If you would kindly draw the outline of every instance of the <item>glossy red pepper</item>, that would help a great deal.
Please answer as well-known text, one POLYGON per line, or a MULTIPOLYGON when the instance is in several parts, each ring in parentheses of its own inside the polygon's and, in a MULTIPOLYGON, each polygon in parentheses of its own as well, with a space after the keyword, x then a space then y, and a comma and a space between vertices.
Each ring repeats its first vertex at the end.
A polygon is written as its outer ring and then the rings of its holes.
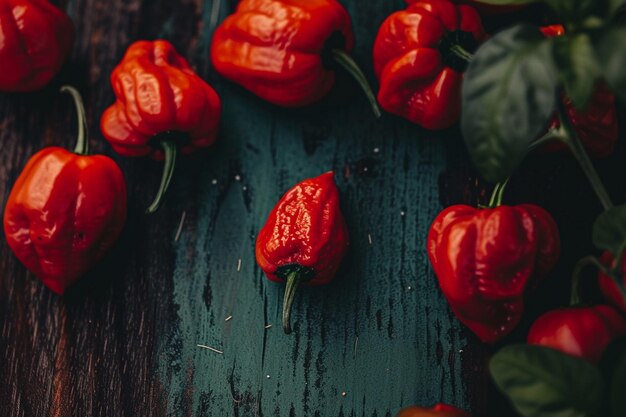
POLYGON ((28 92, 42 88, 57 74, 68 55, 74 40, 74 29, 70 18, 64 13, 46 0, 0 0, 0 60, 1 64, 0 77, 0 91, 9 92, 28 92))
POLYGON ((112 159, 102 155, 88 155, 87 140, 85 136, 87 129, 82 102, 78 93, 73 88, 65 87, 61 90, 71 93, 75 100, 79 115, 79 132, 77 144, 73 153, 58 147, 48 147, 38 152, 30 159, 14 185, 6 205, 4 215, 4 229, 7 242, 19 260, 53 291, 60 294, 99 261, 118 238, 124 226, 127 207, 126 187, 121 170, 112 159))
MULTIPOLYGON (((576 132, 589 154, 598 158, 608 156, 612 154, 619 137, 618 120, 615 97, 605 83, 599 81, 591 98, 585 109, 577 109, 570 98, 564 95, 562 99, 570 119, 576 132)), ((546 37, 556 37, 564 35, 565 31, 563 25, 553 25, 541 28, 546 37)), ((564 144, 559 142, 551 141, 543 148, 547 150, 562 150, 568 147, 564 144)), ((557 115, 552 120, 550 128, 555 129, 561 125, 557 115)))
POLYGON ((221 102, 215 91, 193 71, 186 60, 180 56, 169 42, 163 40, 151 41, 137 41, 130 46, 119 64, 111 74, 111 82, 117 101, 102 114, 101 129, 104 136, 118 153, 124 156, 150 156, 156 159, 166 159, 160 188, 154 201, 148 209, 149 214, 156 211, 171 179, 178 150, 185 155, 213 144, 216 138, 221 111, 221 102))
POLYGON ((590 307, 574 307, 551 311, 538 318, 532 326, 528 336, 528 343, 550 347, 571 355, 583 358, 594 363, 598 362, 606 348, 613 340, 626 334, 626 319, 612 307, 604 305, 590 307))
POLYGON ((375 97, 364 75, 348 54, 353 49, 354 39, 350 18, 346 10, 335 0, 313 0, 297 2, 286 0, 242 0, 238 5, 236 12, 228 17, 215 31, 212 38, 211 57, 215 69, 223 76, 237 83, 268 102, 282 106, 291 107, 305 106, 318 101, 328 94, 335 82, 335 68, 337 64, 348 70, 365 91, 376 115, 380 115, 375 97))
POLYGON ((429 409, 415 406, 406 408, 400 411, 400 413, 395 417, 471 417, 471 415, 455 407, 443 404, 438 404, 433 407, 429 409))
POLYGON ((471 7, 464 5, 456 5, 448 0, 423 0, 410 5, 405 10, 394 13, 387 18, 380 28, 374 46, 374 68, 380 83, 378 98, 381 107, 392 113, 403 117, 425 128, 434 130, 448 128, 458 121, 461 109, 461 86, 464 72, 472 53, 487 36, 483 28, 479 14, 471 7))
POLYGON ((457 317, 485 343, 494 343, 509 333, 520 322, 524 309, 524 297, 527 289, 534 286, 552 269, 559 257, 560 245, 558 229, 552 217, 543 209, 534 205, 504 206, 499 204, 500 194, 498 198, 492 198, 489 208, 479 209, 464 205, 451 206, 439 214, 430 228, 427 243, 428 254, 443 293, 457 317))
POLYGON ((334 277, 349 246, 348 230, 339 206, 339 193, 333 178, 333 172, 328 172, 317 177, 305 180, 297 184, 282 197, 271 212, 264 227, 260 230, 256 243, 256 261, 270 281, 286 282, 286 287, 283 306, 283 327, 286 333, 291 333, 290 318, 291 309, 298 288, 302 284, 315 286, 329 283, 334 277))
MULTIPOLYGON (((620 289, 614 280, 606 274, 600 271, 598 275, 598 282, 601 290, 606 300, 626 314, 626 301, 620 289)), ((615 268, 615 260, 611 253, 607 251, 602 254, 601 258, 601 262, 609 268, 615 268)), ((623 285, 626 287, 626 254, 624 254, 621 266, 621 273, 623 285)))

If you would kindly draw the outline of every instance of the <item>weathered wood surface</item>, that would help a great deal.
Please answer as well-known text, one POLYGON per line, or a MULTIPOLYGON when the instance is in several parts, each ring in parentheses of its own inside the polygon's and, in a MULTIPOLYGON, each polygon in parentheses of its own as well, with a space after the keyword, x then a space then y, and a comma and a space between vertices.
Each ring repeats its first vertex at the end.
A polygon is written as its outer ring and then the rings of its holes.
MULTIPOLYGON (((363 97, 344 76, 329 99, 310 109, 287 110, 268 105, 213 73, 207 58, 212 27, 234 9, 236 1, 73 0, 64 5, 76 24, 77 40, 71 60, 53 86, 32 95, 0 95, 0 198, 4 205, 12 184, 29 156, 45 145, 73 146, 75 124, 71 102, 56 92, 62 82, 75 84, 83 92, 89 117, 92 149, 113 156, 124 169, 129 187, 130 211, 127 228, 118 246, 103 263, 62 299, 52 294, 27 273, 0 239, 0 415, 5 416, 377 416, 393 416, 402 406, 443 401, 471 410, 478 416, 514 415, 489 384, 484 365, 492 349, 481 344, 455 320, 438 289, 425 253, 425 237, 429 224, 442 206, 462 202, 474 204, 490 190, 475 179, 457 132, 431 134, 389 115, 375 122, 363 97), (113 101, 108 75, 131 41, 167 37, 215 87, 223 100, 224 113, 219 143, 213 148, 180 162, 166 205, 152 218, 142 214, 159 181, 160 163, 144 160, 129 160, 115 156, 98 131, 99 114, 113 101), (286 337, 279 327, 280 286, 266 281, 254 261, 253 240, 275 201, 296 181, 335 169, 352 238, 351 252, 335 283, 327 287, 303 290, 294 312, 295 334, 286 337), (196 346, 205 344, 223 351, 223 356, 196 346), (185 216, 179 239, 175 239, 183 212, 185 216)), ((564 255, 555 272, 532 298, 528 316, 508 342, 522 339, 534 316, 567 300, 568 275, 575 259, 589 251, 590 223, 600 208, 574 162, 566 154, 534 157, 513 180, 505 199, 510 202, 537 202, 553 212, 562 230, 564 255)), ((345 1, 357 32, 356 58, 372 77, 370 52, 376 30, 384 17, 404 4, 399 0, 345 1)), ((623 139, 618 153, 600 167, 615 197, 626 198, 623 139)))

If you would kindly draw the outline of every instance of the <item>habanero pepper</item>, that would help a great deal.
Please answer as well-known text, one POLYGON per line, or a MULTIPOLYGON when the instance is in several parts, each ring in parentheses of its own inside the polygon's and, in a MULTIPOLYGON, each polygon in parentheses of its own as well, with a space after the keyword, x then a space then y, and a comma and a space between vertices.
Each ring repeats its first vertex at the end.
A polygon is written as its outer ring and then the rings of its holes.
POLYGON ((375 73, 381 83, 378 98, 381 107, 389 112, 405 118, 427 129, 436 130, 448 128, 459 120, 461 108, 461 86, 465 70, 473 52, 488 37, 483 28, 480 16, 473 8, 465 5, 456 5, 448 0, 423 0, 408 6, 406 10, 395 12, 386 19, 380 28, 375 41, 373 53, 375 73))
MULTIPOLYGON (((610 303, 621 310, 626 315, 626 300, 617 284, 611 277, 600 270, 598 274, 598 281, 600 289, 605 299, 610 303)), ((600 259, 603 265, 607 266, 609 268, 615 268, 615 260, 612 254, 608 250, 602 254, 600 259)), ((626 252, 622 258, 621 271, 622 283, 626 288, 626 252)))
POLYGON ((574 307, 551 311, 539 317, 532 326, 528 336, 528 343, 549 347, 570 355, 580 357, 594 363, 599 362, 608 345, 617 338, 626 334, 626 319, 612 307, 605 305, 599 305, 591 307, 574 307))
POLYGON ((7 242, 19 260, 53 291, 61 294, 103 257, 119 236, 125 223, 127 208, 126 186, 122 172, 113 160, 103 155, 88 155, 87 126, 82 101, 78 92, 70 87, 63 87, 62 91, 70 93, 75 101, 78 112, 79 133, 75 150, 71 152, 59 147, 48 147, 38 152, 30 159, 14 185, 5 208, 3 225, 7 242))
MULTIPOLYGON (((606 157, 612 154, 619 137, 618 119, 616 107, 616 98, 604 82, 598 82, 587 106, 583 109, 577 109, 570 98, 564 94, 562 98, 565 108, 575 130, 587 151, 593 156, 599 158, 606 157)), ((548 37, 558 37, 564 35, 566 29, 561 25, 552 25, 541 28, 542 33, 548 37)), ((555 141, 550 141, 542 148, 548 151, 563 150, 567 148, 565 144, 555 141)), ((550 129, 558 129, 560 125, 559 117, 555 116, 551 122, 550 129)))
POLYGON ((429 409, 415 406, 406 408, 400 411, 400 413, 395 417, 471 417, 471 415, 455 407, 443 404, 436 404, 435 406, 429 409))
POLYGON ((7 92, 30 92, 44 87, 57 74, 68 55, 74 40, 74 27, 69 17, 63 12, 46 0, 0 0, 0 61, 2 65, 0 72, 0 91, 7 92))
POLYGON ((349 246, 348 230, 339 206, 339 193, 333 177, 333 172, 328 172, 317 177, 302 181, 286 192, 270 213, 266 223, 259 233, 256 243, 256 259, 258 264, 265 273, 268 279, 275 282, 286 282, 282 316, 284 332, 291 333, 290 316, 293 303, 298 289, 301 284, 314 286, 327 284, 332 281, 349 246))
POLYGON ((221 111, 221 102, 215 91, 193 71, 186 60, 178 54, 172 45, 164 40, 134 42, 128 49, 122 60, 111 74, 111 82, 117 101, 103 113, 101 120, 101 131, 117 153, 124 156, 137 157, 148 156, 165 162, 160 188, 147 213, 154 213, 158 208, 172 177, 178 151, 188 154, 213 144, 216 138, 221 111))
POLYGON ((447 208, 437 216, 430 229, 427 240, 428 255, 443 293, 457 317, 485 343, 495 343, 510 332, 519 323, 524 311, 524 299, 527 288, 533 287, 556 265, 560 252, 560 240, 557 226, 551 216, 541 207, 529 204, 514 206, 500 205, 504 187, 496 186, 488 208, 476 208, 465 205, 457 205, 447 208))
POLYGON ((329 93, 335 82, 335 70, 338 64, 349 72, 364 90, 377 117, 381 115, 376 99, 366 78, 355 62, 348 54, 354 46, 354 37, 350 18, 344 7, 335 0, 312 0, 296 2, 288 0, 241 0, 234 14, 230 15, 214 32, 211 49, 211 59, 216 71, 225 77, 239 84, 261 98, 276 105, 288 107, 301 107, 319 101, 329 93))

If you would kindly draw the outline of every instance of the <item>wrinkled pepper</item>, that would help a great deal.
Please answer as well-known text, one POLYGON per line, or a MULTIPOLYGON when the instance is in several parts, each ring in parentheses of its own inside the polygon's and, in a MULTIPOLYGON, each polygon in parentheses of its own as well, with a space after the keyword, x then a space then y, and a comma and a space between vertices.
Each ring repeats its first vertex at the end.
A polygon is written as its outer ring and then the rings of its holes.
POLYGON ((405 10, 396 12, 389 16, 381 26, 375 41, 373 54, 375 72, 380 82, 378 97, 381 107, 389 112, 405 118, 427 129, 435 130, 448 128, 459 120, 461 108, 461 86, 465 71, 472 54, 481 42, 487 38, 479 14, 471 7, 464 5, 456 5, 448 0, 423 0, 410 5, 405 10))
POLYGON ((599 305, 591 307, 574 307, 551 311, 539 317, 532 326, 528 336, 528 343, 550 347, 570 355, 580 357, 594 363, 599 362, 607 346, 615 339, 626 334, 626 319, 615 309, 606 305, 599 305))
POLYGON ((58 73, 69 53, 74 40, 74 27, 69 17, 63 12, 46 0, 0 0, 0 61, 2 65, 0 72, 0 91, 7 92, 30 92, 44 87, 58 73))
POLYGON ((105 255, 118 238, 125 223, 127 208, 126 186, 122 172, 113 160, 104 155, 88 155, 87 126, 82 101, 78 92, 69 86, 61 90, 70 93, 74 98, 78 112, 79 131, 76 148, 71 152, 59 147, 48 147, 35 154, 28 162, 13 187, 5 208, 3 225, 7 242, 19 260, 54 292, 61 294, 105 255))
POLYGON ((400 411, 400 413, 395 417, 471 417, 469 414, 455 407, 443 404, 436 404, 435 406, 429 409, 415 406, 406 408, 400 411))
POLYGON ((163 40, 134 42, 128 49, 122 60, 111 74, 111 82, 116 98, 115 103, 104 111, 101 120, 101 131, 117 153, 124 156, 136 157, 149 156, 158 160, 164 159, 164 168, 160 187, 156 197, 146 212, 152 213, 157 210, 173 174, 178 151, 187 154, 213 144, 216 138, 221 111, 221 102, 215 91, 193 71, 186 60, 180 56, 169 42, 163 40))
MULTIPOLYGON (((612 154, 619 137, 618 119, 616 107, 616 99, 606 84, 602 82, 598 82, 595 87, 594 93, 584 109, 577 109, 570 98, 564 93, 562 99, 568 115, 577 134, 590 155, 599 158, 608 156, 612 154)), ((540 28, 544 35, 548 37, 555 37, 562 36, 565 32, 563 25, 552 25, 540 28)), ((551 141, 545 145, 544 149, 550 151, 563 150, 568 147, 562 142, 551 141)), ((560 125, 559 117, 555 116, 551 122, 550 129, 557 129, 560 125)))
POLYGON ((551 216, 541 207, 529 204, 514 206, 500 205, 503 187, 496 187, 488 208, 476 208, 465 205, 457 205, 447 208, 437 216, 429 231, 427 242, 428 255, 443 293, 457 317, 485 343, 494 343, 509 333, 519 322, 524 312, 524 299, 527 289, 535 287, 557 262, 560 252, 560 241, 557 227, 551 216))
POLYGON ((334 181, 333 172, 328 172, 317 177, 302 181, 285 193, 271 212, 264 227, 259 232, 256 243, 256 261, 270 281, 286 283, 283 303, 282 320, 285 333, 291 333, 290 317, 292 307, 297 291, 301 284, 313 286, 328 284, 334 277, 349 246, 348 230, 339 205, 339 192, 334 181))
MULTIPOLYGON (((598 277, 598 282, 602 293, 607 301, 619 309, 626 314, 626 300, 616 282, 609 276, 600 270, 599 270, 598 277)), ((606 251, 601 255, 601 262, 606 266, 610 268, 615 268, 615 260, 613 256, 610 252, 606 251)), ((623 284, 626 288, 626 254, 624 254, 622 259, 621 270, 621 275, 623 284)))
POLYGON ((239 84, 261 98, 276 105, 288 107, 301 107, 317 102, 328 94, 335 81, 335 71, 339 65, 349 72, 359 84, 367 96, 377 117, 381 115, 375 97, 366 78, 349 54, 355 44, 350 17, 344 7, 335 0, 314 0, 298 2, 287 0, 242 0, 235 11, 215 31, 212 38, 211 57, 215 70, 223 76, 239 84))

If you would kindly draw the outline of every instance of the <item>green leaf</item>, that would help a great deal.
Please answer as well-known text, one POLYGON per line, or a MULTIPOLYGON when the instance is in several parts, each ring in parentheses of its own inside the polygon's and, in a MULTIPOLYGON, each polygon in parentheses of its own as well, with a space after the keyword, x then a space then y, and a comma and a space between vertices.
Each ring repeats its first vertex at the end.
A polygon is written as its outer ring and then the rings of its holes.
POLYGON ((561 16, 564 21, 571 21, 578 22, 592 14, 597 10, 601 1, 595 0, 545 0, 546 3, 561 16))
POLYGON ((466 72, 462 90, 462 112, 461 125, 467 148, 476 167, 487 180, 496 182, 505 180, 523 160, 529 145, 545 128, 554 110, 557 84, 556 72, 551 51, 552 39, 546 39, 535 26, 518 25, 494 36, 477 50, 466 72))
POLYGON ((592 239, 595 246, 602 250, 607 250, 614 254, 614 256, 618 256, 626 245, 626 205, 614 207, 601 214, 596 220, 593 227, 592 239))
POLYGON ((601 71, 608 84, 617 95, 626 101, 626 28, 622 27, 611 27, 604 32, 595 43, 596 53, 601 71))
POLYGON ((594 50, 591 39, 587 33, 581 33, 576 35, 559 37, 554 39, 554 54, 555 60, 560 70, 560 74, 567 93, 577 108, 582 109, 587 105, 593 93, 596 82, 601 76, 601 73, 594 50))
POLYGON ((604 401, 604 383, 600 371, 591 363, 575 357, 567 355, 556 350, 540 346, 522 345, 512 345, 504 348, 493 357, 490 363, 490 371, 499 389, 509 397, 517 411, 524 417, 583 417, 598 416, 604 401))
POLYGON ((609 396, 611 415, 614 417, 619 417, 626 416, 626 395, 624 394, 626 391, 626 349, 624 349, 615 366, 615 370, 610 383, 609 396))
POLYGON ((609 383, 609 388, 608 395, 609 403, 607 409, 611 411, 610 417, 619 417, 626 416, 626 395, 624 395, 626 384, 626 337, 622 337, 615 340, 608 346, 603 355, 600 364, 600 368, 605 376, 605 380, 609 383))
POLYGON ((609 16, 613 16, 622 6, 626 5, 626 1, 624 0, 609 0, 609 8, 608 13, 609 11, 609 16))

